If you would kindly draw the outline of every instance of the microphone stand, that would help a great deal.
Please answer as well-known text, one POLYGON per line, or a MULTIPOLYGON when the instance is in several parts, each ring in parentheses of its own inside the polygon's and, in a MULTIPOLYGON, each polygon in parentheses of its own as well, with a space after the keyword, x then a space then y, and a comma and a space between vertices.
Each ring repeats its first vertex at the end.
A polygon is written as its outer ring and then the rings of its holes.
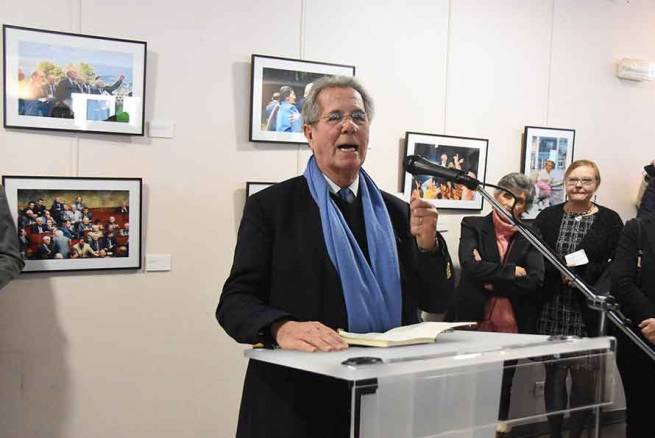
MULTIPOLYGON (((621 313, 618 305, 611 295, 598 295, 564 264, 559 259, 533 232, 518 221, 492 196, 483 187, 480 181, 475 190, 490 203, 500 216, 516 227, 517 231, 522 235, 567 279, 571 281, 574 287, 581 291, 586 298, 588 307, 600 312, 599 325, 599 335, 606 335, 608 319, 655 362, 655 352, 628 327, 631 321, 621 313)), ((600 407, 593 408, 596 413, 594 421, 596 436, 600 437, 601 433, 600 422, 600 407)), ((601 385, 599 391, 603 390, 601 385)))

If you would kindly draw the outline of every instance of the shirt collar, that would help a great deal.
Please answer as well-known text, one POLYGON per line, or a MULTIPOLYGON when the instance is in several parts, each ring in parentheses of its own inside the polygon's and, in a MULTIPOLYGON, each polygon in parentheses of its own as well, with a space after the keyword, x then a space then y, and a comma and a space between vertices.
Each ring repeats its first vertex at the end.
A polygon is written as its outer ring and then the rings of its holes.
MULTIPOLYGON (((322 174, 326 180, 328 184, 329 189, 332 194, 337 194, 341 188, 328 177, 324 174, 322 174)), ((355 197, 358 195, 359 179, 359 172, 352 184, 347 187, 351 190, 355 197)))

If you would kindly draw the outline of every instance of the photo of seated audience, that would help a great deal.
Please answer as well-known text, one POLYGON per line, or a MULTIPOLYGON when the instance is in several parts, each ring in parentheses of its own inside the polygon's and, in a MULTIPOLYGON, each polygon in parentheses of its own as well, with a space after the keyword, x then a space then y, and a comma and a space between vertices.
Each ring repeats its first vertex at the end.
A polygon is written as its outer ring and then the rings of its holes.
POLYGON ((117 257, 129 257, 129 192, 116 190, 98 191, 81 190, 76 192, 57 190, 19 190, 17 214, 18 234, 21 253, 26 260, 71 259, 117 257))

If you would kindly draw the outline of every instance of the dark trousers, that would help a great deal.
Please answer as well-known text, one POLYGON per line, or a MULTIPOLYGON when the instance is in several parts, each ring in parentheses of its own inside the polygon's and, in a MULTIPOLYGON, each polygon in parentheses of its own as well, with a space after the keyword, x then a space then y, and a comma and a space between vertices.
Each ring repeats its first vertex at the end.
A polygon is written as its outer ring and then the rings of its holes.
MULTIPOLYGON (((569 408, 573 409, 577 407, 590 405, 594 400, 598 372, 588 364, 586 359, 566 359, 560 362, 545 365, 546 372, 545 385, 545 403, 547 412, 551 412, 563 410, 569 408), (568 393, 566 380, 569 373, 571 377, 571 393, 568 393)), ((590 408, 571 412, 569 423, 569 438, 579 438, 591 413, 590 408)), ((548 416, 551 438, 562 438, 563 414, 554 414, 548 416)))
POLYGON ((655 362, 636 346, 623 334, 617 334, 618 343, 617 354, 617 364, 622 378, 625 395, 627 411, 626 426, 626 438, 655 438, 655 411, 653 407, 653 400, 655 396, 655 362))
POLYGON ((503 421, 508 419, 511 399, 511 394, 513 379, 516 372, 516 366, 519 361, 513 360, 504 362, 504 366, 501 387, 501 393, 498 418, 503 421))

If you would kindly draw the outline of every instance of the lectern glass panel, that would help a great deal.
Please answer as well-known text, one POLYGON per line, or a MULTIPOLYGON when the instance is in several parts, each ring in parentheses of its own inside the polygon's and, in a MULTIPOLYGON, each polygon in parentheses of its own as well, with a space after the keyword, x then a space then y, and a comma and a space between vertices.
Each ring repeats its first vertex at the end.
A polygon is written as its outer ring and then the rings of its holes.
POLYGON ((439 335, 436 343, 403 347, 385 348, 352 347, 344 351, 327 353, 308 353, 279 350, 247 350, 245 355, 252 359, 303 370, 348 381, 350 386, 351 437, 382 438, 436 437, 441 438, 493 438, 498 430, 511 430, 510 438, 547 433, 548 421, 561 421, 567 428, 571 417, 582 418, 593 431, 594 418, 601 408, 615 400, 614 338, 559 339, 532 335, 456 331, 439 335), (588 383, 563 407, 555 409, 545 405, 544 382, 546 370, 561 370, 567 375, 574 373, 588 383), (510 399, 503 398, 504 389, 509 383, 513 383, 510 399))

